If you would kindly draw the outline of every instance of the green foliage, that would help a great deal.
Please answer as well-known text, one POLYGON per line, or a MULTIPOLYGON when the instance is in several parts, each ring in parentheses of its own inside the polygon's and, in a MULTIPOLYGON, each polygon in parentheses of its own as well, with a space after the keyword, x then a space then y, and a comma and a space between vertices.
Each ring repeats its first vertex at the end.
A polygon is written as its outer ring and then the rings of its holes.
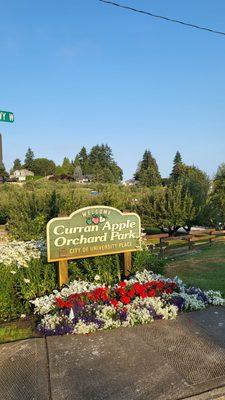
POLYGON ((193 219, 195 214, 195 210, 193 206, 193 200, 189 193, 183 191, 183 187, 181 181, 176 184, 172 184, 164 188, 160 188, 152 191, 144 197, 142 199, 136 206, 136 210, 140 215, 142 219, 142 223, 143 227, 153 226, 161 229, 169 231, 170 235, 176 232, 181 227, 189 225, 193 219))
POLYGON ((149 187, 154 186, 160 185, 161 183, 161 178, 156 160, 153 157, 150 151, 149 150, 145 150, 142 161, 139 164, 137 171, 134 176, 136 180, 140 183, 140 185, 149 187))
POLYGON ((14 160, 12 171, 19 170, 23 167, 22 166, 20 159, 19 160, 18 158, 14 160))
POLYGON ((13 202, 13 207, 9 209, 9 217, 7 225, 8 232, 16 239, 26 241, 34 239, 39 239, 43 237, 46 226, 46 217, 45 213, 46 205, 46 198, 43 196, 37 196, 34 192, 29 194, 29 192, 25 194, 19 192, 13 202))
POLYGON ((157 255, 153 254, 147 250, 143 250, 143 251, 135 253, 133 257, 133 262, 132 267, 131 274, 133 274, 137 272, 141 272, 145 270, 151 271, 158 274, 163 274, 165 269, 166 261, 166 260, 161 258, 157 255))
POLYGON ((80 165, 76 165, 78 166, 75 166, 74 171, 74 179, 77 180, 81 179, 83 175, 82 173, 82 169, 80 165))
POLYGON ((52 264, 46 264, 40 261, 33 260, 27 268, 19 268, 11 266, 11 267, 0 264, 0 280, 1 284, 0 297, 0 321, 12 319, 17 317, 24 313, 29 313, 31 309, 30 299, 31 300, 51 292, 56 286, 56 278, 55 269, 52 264))
POLYGON ((58 198, 55 190, 53 190, 52 195, 51 193, 47 209, 47 221, 51 220, 53 218, 57 217, 59 214, 59 209, 58 198))
POLYGON ((33 169, 34 153, 31 149, 32 148, 28 148, 28 149, 25 155, 24 165, 24 169, 25 168, 29 170, 34 172, 33 169))
POLYGON ((174 158, 173 163, 173 167, 172 171, 170 175, 172 181, 174 182, 178 182, 178 181, 184 174, 184 164, 183 164, 181 155, 179 151, 177 151, 174 158))
POLYGON ((209 178, 206 173, 205 173, 198 168, 194 166, 183 166, 184 174, 181 178, 183 189, 183 193, 188 192, 193 200, 193 206, 195 210, 195 213, 191 222, 190 220, 190 226, 195 224, 198 225, 205 224, 205 209, 207 204, 210 182, 209 178))
POLYGON ((62 173, 70 175, 73 175, 74 171, 74 167, 70 161, 66 156, 63 161, 62 168, 63 173, 62 171, 62 173))
POLYGON ((114 255, 110 256, 102 256, 93 258, 89 258, 72 262, 69 265, 70 280, 78 279, 85 280, 92 282, 107 283, 105 284, 111 285, 121 280, 121 263, 119 255, 114 255))
POLYGON ((225 165, 224 163, 219 166, 212 186, 212 190, 209 197, 207 205, 206 216, 209 224, 217 228, 225 228, 225 165))
POLYGON ((83 146, 81 150, 78 154, 75 159, 74 164, 75 168, 76 166, 80 166, 83 175, 86 175, 91 172, 90 171, 91 166, 89 164, 89 159, 86 148, 84 147, 83 146))
POLYGON ((1 204, 0 207, 0 225, 5 225, 7 222, 8 217, 7 212, 7 211, 1 208, 1 204))
POLYGON ((54 161, 50 160, 49 160, 46 158, 37 158, 33 160, 32 171, 33 171, 35 175, 44 176, 46 176, 51 175, 55 173, 56 167, 54 161))
MULTIPOLYGON (((92 148, 88 157, 88 173, 94 175, 95 181, 100 182, 106 182, 117 183, 122 180, 123 173, 121 168, 117 165, 113 158, 112 149, 107 145, 101 144, 103 145, 97 145, 92 148)), ((81 167, 82 169, 82 164, 81 167)))
POLYGON ((8 178, 9 175, 6 170, 4 164, 0 162, 0 178, 3 178, 3 181, 7 180, 5 179, 8 178))

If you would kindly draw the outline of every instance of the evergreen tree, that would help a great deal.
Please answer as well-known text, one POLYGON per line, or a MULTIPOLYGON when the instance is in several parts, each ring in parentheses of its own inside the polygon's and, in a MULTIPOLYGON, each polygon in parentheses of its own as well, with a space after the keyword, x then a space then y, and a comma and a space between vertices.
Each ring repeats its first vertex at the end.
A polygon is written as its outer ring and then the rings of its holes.
POLYGON ((176 182, 181 178, 184 173, 184 164, 183 164, 181 155, 179 151, 177 151, 174 158, 173 163, 173 168, 171 173, 170 176, 172 180, 172 181, 176 182))
POLYGON ((64 173, 70 175, 72 175, 74 171, 74 168, 72 164, 69 159, 70 158, 65 157, 62 164, 62 168, 64 173))
POLYGON ((159 172, 158 166, 156 161, 149 150, 145 150, 144 154, 143 155, 142 161, 139 163, 137 171, 134 176, 135 179, 143 186, 147 186, 147 187, 160 185, 161 183, 161 176, 159 172))
POLYGON ((77 164, 79 160, 79 164, 82 170, 83 175, 88 175, 86 174, 90 173, 89 166, 89 159, 86 148, 85 149, 84 145, 78 154, 75 159, 75 161, 77 164))
POLYGON ((63 175, 64 174, 64 170, 63 170, 62 166, 58 165, 57 167, 56 165, 55 174, 58 175, 63 175))
POLYGON ((28 148, 28 149, 25 155, 24 166, 24 168, 29 169, 27 170, 33 171, 34 154, 34 152, 30 149, 32 148, 28 148))
POLYGON ((117 183, 121 181, 123 174, 122 169, 118 166, 114 160, 111 148, 107 145, 101 144, 103 145, 97 145, 92 148, 89 155, 89 169, 90 173, 95 175, 95 180, 101 182, 110 182, 117 183))
POLYGON ((22 165, 20 159, 19 160, 18 158, 14 160, 12 171, 20 170, 22 167, 22 165))
POLYGON ((5 181, 8 177, 9 175, 6 170, 4 164, 0 162, 0 182, 3 181, 5 181))

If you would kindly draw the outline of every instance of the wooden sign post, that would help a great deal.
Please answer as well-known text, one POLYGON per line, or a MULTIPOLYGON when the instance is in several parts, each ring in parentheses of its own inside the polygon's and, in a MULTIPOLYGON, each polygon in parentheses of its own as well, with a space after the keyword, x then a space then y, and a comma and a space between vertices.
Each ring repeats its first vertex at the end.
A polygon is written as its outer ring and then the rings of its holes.
POLYGON ((131 252, 141 250, 141 226, 140 217, 134 213, 124 213, 112 207, 97 206, 93 206, 77 210, 68 217, 58 218, 54 218, 47 223, 47 250, 49 262, 59 262, 58 271, 58 281, 60 287, 68 282, 68 260, 79 259, 113 254, 124 253, 124 270, 125 276, 129 276, 131 269, 131 252))
POLYGON ((124 274, 127 278, 130 274, 132 265, 132 254, 131 252, 128 252, 124 253, 124 274))
POLYGON ((58 281, 59 287, 62 287, 63 285, 68 283, 68 261, 66 260, 62 261, 59 261, 58 266, 58 281))

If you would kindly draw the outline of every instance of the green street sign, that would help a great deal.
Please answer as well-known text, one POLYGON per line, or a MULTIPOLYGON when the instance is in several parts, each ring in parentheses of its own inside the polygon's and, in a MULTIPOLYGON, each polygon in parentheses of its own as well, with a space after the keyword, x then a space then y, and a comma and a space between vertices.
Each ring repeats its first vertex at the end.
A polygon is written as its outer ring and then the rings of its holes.
POLYGON ((50 262, 73 259, 91 257, 111 254, 131 252, 141 250, 141 226, 140 217, 134 213, 122 213, 118 210, 114 208, 105 206, 91 206, 73 212, 69 217, 55 218, 49 221, 47 225, 47 238, 48 260, 50 262))
POLYGON ((0 122, 6 122, 13 123, 14 121, 14 114, 11 112, 5 111, 1 111, 0 109, 0 122))

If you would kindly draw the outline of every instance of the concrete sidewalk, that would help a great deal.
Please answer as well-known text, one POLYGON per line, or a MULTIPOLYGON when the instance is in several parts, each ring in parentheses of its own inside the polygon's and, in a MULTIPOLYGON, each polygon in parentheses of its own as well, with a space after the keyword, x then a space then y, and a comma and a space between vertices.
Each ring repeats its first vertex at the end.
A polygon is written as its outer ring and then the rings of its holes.
POLYGON ((7 400, 179 400, 183 399, 202 400, 225 399, 225 309, 213 307, 206 311, 185 314, 181 315, 174 321, 157 321, 152 324, 130 328, 101 332, 86 336, 69 336, 33 339, 12 343, 0 346, 1 359, 0 364, 0 400, 7 400))

